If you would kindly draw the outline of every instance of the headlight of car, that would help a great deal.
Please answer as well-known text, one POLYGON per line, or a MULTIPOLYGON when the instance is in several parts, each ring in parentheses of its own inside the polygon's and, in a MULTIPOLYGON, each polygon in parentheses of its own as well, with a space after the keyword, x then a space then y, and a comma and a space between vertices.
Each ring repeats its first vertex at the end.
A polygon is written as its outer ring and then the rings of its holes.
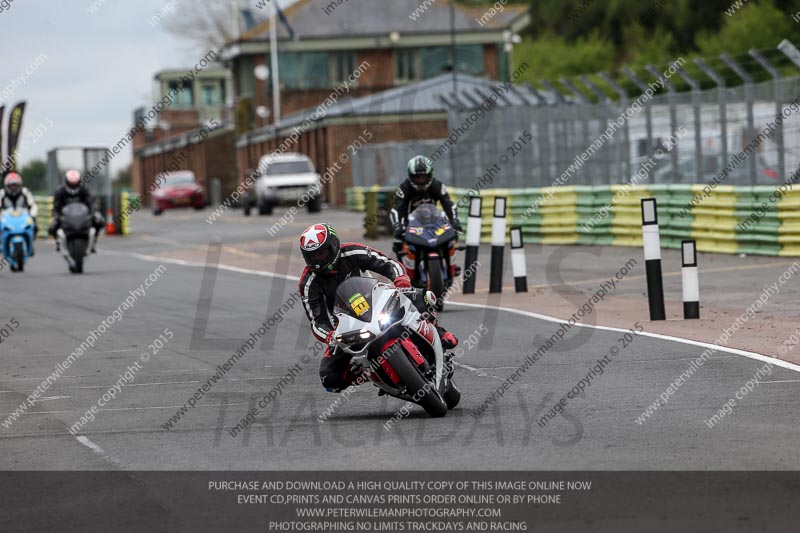
POLYGON ((403 318, 405 311, 401 306, 399 294, 395 293, 378 316, 378 321, 382 331, 384 330, 390 325, 397 322, 403 318))

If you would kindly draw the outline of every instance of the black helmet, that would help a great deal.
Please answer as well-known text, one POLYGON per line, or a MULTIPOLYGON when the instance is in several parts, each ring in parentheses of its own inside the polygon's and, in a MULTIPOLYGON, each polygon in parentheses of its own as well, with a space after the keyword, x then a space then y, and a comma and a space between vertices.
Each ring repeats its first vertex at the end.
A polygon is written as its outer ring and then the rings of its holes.
POLYGON ((341 245, 340 240, 334 228, 330 224, 324 223, 309 226, 300 236, 300 242, 301 252, 306 263, 310 268, 318 274, 329 274, 334 271, 339 259, 341 251, 341 245))
POLYGON ((407 167, 408 175, 410 182, 417 190, 424 191, 429 187, 433 179, 433 163, 429 158, 419 155, 409 160, 407 167))

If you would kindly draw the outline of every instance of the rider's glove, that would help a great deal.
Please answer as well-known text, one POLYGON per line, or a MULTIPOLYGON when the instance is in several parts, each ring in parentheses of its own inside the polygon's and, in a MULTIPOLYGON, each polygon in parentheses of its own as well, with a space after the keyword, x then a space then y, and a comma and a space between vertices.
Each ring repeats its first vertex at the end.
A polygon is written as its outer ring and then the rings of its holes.
POLYGON ((405 232, 402 226, 403 225, 399 224, 395 225, 393 229, 394 233, 394 238, 397 240, 403 240, 405 235, 404 236, 405 232))
POLYGON ((459 219, 456 218, 455 217, 451 223, 452 227, 458 232, 464 232, 463 227, 459 219))
POLYGON ((412 288, 410 278, 406 275, 401 275, 396 278, 393 281, 394 286, 398 289, 408 289, 412 288))

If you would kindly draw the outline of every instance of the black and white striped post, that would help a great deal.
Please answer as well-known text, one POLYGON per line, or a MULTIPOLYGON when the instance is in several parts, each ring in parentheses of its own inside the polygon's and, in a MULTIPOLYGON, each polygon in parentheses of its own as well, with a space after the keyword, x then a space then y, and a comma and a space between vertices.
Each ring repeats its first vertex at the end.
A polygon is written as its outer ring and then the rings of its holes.
POLYGON ((478 262, 478 256, 480 243, 482 222, 481 217, 481 197, 471 197, 467 224, 466 237, 465 263, 464 268, 465 275, 463 283, 463 294, 474 294, 477 274, 478 262))
POLYGON ((666 319, 661 261, 660 238, 657 213, 656 198, 641 199, 642 227, 647 286, 650 316, 651 321, 666 319))
POLYGON ((521 227, 512 227, 510 230, 511 252, 512 266, 515 284, 515 292, 528 292, 527 285, 527 278, 526 259, 524 250, 524 246, 521 227))
POLYGON ((682 286, 684 319, 699 319, 700 317, 698 268, 697 263, 696 244, 696 240, 685 240, 681 242, 682 254, 682 286))
POLYGON ((507 199, 504 197, 496 197, 494 201, 494 208, 492 224, 491 245, 490 288, 489 293, 502 293, 503 260, 506 238, 506 205, 507 199))

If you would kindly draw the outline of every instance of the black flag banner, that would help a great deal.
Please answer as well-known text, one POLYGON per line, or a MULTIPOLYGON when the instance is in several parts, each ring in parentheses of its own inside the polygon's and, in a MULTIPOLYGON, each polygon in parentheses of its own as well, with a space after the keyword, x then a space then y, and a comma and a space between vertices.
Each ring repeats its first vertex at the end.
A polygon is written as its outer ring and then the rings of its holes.
POLYGON ((5 106, 0 106, 0 177, 5 175, 5 164, 3 153, 3 146, 2 141, 3 139, 2 130, 5 106))
POLYGON ((26 102, 23 101, 16 104, 12 109, 9 116, 8 129, 7 149, 8 155, 8 164, 6 165, 7 171, 12 171, 16 169, 16 150, 21 130, 26 102))

